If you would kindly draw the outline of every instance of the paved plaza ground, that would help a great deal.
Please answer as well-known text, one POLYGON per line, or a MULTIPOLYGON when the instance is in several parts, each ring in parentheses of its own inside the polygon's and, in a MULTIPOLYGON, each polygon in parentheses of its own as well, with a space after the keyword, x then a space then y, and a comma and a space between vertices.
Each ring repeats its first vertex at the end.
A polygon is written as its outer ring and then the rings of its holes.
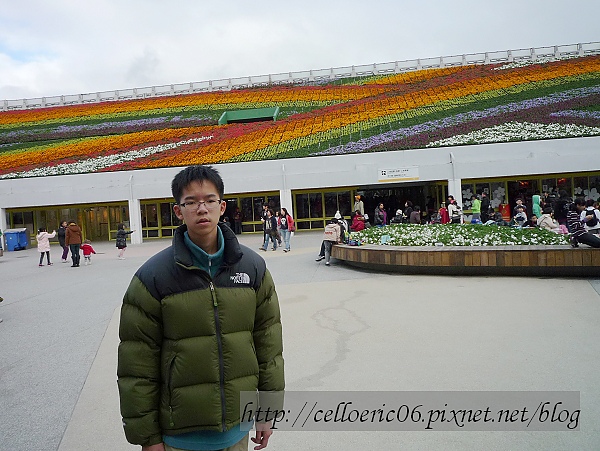
MULTIPOLYGON (((592 450, 600 448, 600 279, 413 276, 359 271, 334 260, 330 267, 314 261, 322 238, 319 232, 305 232, 292 237, 292 251, 285 255, 281 250, 261 253, 276 282, 282 313, 287 390, 302 391, 580 391, 581 400, 580 432, 451 432, 429 431, 397 432, 275 432, 267 449, 275 450, 592 450)), ((37 249, 5 253, 0 259, 0 294, 5 300, 0 306, 0 403, 0 451, 120 451, 140 449, 125 442, 119 410, 116 379, 119 309, 124 291, 136 269, 153 254, 171 243, 163 239, 128 247, 125 260, 118 260, 114 243, 97 243, 92 265, 75 268, 61 263, 59 248, 52 248, 53 266, 38 267, 37 249)), ((242 235, 240 241, 257 250, 261 235, 242 235)))

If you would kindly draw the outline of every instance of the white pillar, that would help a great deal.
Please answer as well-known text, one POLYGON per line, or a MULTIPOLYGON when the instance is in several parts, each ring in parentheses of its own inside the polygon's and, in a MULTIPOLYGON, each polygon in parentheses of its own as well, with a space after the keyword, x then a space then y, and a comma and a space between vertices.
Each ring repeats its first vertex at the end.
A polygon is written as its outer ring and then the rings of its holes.
POLYGON ((287 189, 281 189, 279 193, 280 193, 280 203, 281 207, 285 208, 292 217, 293 218, 295 218, 293 210, 293 204, 291 190, 287 189))
POLYGON ((287 188, 287 181, 285 169, 285 164, 281 165, 282 182, 280 192, 280 206, 286 208, 289 214, 295 219, 295 216, 293 210, 293 201, 292 197, 291 190, 287 188))
MULTIPOLYGON (((8 225, 6 219, 6 209, 4 208, 0 208, 0 231, 4 232, 8 227, 8 225)), ((3 234, 0 238, 0 248, 1 246, 3 250, 6 250, 5 243, 5 239, 3 234)))
POLYGON ((461 208, 462 208, 462 190, 461 183, 462 181, 459 177, 458 179, 454 178, 456 179, 449 179, 448 182, 448 195, 453 195, 456 201, 461 208))
POLYGON ((140 199, 128 199, 128 204, 130 224, 129 226, 130 230, 135 230, 135 232, 131 234, 131 244, 142 244, 143 240, 142 239, 141 209, 140 199))

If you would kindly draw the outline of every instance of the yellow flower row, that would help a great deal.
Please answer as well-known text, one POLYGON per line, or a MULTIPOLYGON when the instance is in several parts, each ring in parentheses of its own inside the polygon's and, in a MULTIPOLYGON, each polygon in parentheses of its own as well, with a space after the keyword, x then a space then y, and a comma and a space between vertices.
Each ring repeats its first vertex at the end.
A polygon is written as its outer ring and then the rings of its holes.
POLYGON ((266 89, 251 89, 222 92, 204 93, 123 101, 28 110, 0 113, 0 127, 22 123, 30 125, 64 123, 84 119, 99 119, 114 118, 142 114, 158 114, 170 110, 180 111, 188 107, 199 109, 250 108, 260 106, 280 105, 284 103, 291 103, 295 106, 304 106, 325 103, 329 104, 361 99, 378 95, 391 89, 383 85, 410 83, 431 79, 468 69, 470 66, 452 68, 432 69, 393 75, 384 78, 378 77, 375 83, 367 86, 358 86, 292 87, 273 87, 266 89))
POLYGON ((272 146, 291 140, 369 120, 374 121, 392 113, 398 113, 442 101, 449 101, 463 97, 482 93, 486 91, 508 89, 516 85, 548 80, 593 72, 600 72, 600 59, 596 58, 576 64, 559 64, 542 67, 531 66, 525 70, 494 74, 482 79, 466 80, 453 85, 440 88, 431 88, 420 92, 407 94, 391 98, 379 99, 360 105, 349 105, 341 111, 336 111, 317 117, 312 117, 296 120, 294 125, 290 127, 290 121, 280 122, 262 131, 214 141, 200 148, 187 151, 156 161, 151 161, 139 167, 164 167, 189 164, 215 163, 264 148, 267 142, 272 146))
POLYGON ((136 146, 154 142, 177 139, 193 134, 211 131, 215 127, 189 127, 189 128, 157 130, 138 132, 122 135, 113 135, 105 137, 96 137, 79 139, 54 145, 47 145, 25 151, 20 151, 9 154, 3 154, 0 158, 0 170, 16 170, 16 168, 47 163, 61 159, 82 157, 112 150, 129 150, 132 146, 136 146))

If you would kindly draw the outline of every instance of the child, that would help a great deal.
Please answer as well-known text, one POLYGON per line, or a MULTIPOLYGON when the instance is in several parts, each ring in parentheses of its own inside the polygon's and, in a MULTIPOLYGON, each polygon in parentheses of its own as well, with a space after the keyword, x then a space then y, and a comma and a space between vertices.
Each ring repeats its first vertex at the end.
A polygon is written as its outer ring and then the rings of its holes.
POLYGON ((91 245, 91 240, 87 239, 86 239, 81 247, 81 249, 83 252, 85 263, 83 264, 87 265, 91 265, 91 254, 97 254, 91 245))
POLYGON ((38 250, 40 253, 39 267, 43 266, 44 253, 46 254, 48 266, 53 265, 50 260, 50 246, 49 239, 56 236, 56 230, 52 234, 47 233, 45 226, 38 229, 38 234, 36 235, 37 245, 38 250))
POLYGON ((120 223, 118 227, 116 239, 116 246, 119 250, 118 259, 123 260, 126 258, 123 255, 127 246, 126 240, 126 236, 134 232, 134 230, 130 231, 124 231, 124 224, 120 223))

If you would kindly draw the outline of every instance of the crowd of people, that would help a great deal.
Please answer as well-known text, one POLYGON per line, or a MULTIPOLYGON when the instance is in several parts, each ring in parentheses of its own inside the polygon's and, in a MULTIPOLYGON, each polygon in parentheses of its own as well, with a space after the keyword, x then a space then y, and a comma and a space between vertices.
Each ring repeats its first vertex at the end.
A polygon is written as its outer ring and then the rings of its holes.
MULTIPOLYGON (((61 263, 68 263, 69 252, 71 256, 72 267, 80 267, 81 253, 83 251, 84 259, 84 265, 92 265, 91 255, 96 253, 89 239, 83 239, 83 233, 81 227, 73 220, 61 222, 59 228, 48 234, 46 227, 40 227, 36 236, 37 248, 40 255, 39 266, 43 267, 44 257, 46 257, 47 265, 52 267, 51 254, 50 239, 57 236, 59 244, 62 250, 61 263)), ((117 258, 121 260, 125 259, 124 254, 127 244, 126 237, 135 231, 126 231, 124 226, 121 222, 118 226, 116 238, 116 246, 119 250, 117 258)))
POLYGON ((295 231, 295 224, 293 219, 286 208, 283 207, 276 212, 265 203, 261 215, 261 221, 263 225, 263 243, 259 250, 264 251, 268 251, 269 242, 272 243, 271 251, 276 251, 278 246, 283 247, 283 251, 286 253, 291 251, 290 241, 295 231))
MULTIPOLYGON (((581 243, 594 247, 600 247, 600 218, 599 203, 591 199, 578 198, 574 200, 568 196, 567 191, 561 191, 558 196, 541 195, 537 193, 532 196, 532 210, 530 214, 523 198, 517 198, 510 217, 504 217, 502 213, 492 208, 487 193, 483 192, 478 196, 474 194, 471 198, 471 213, 470 217, 464 213, 453 195, 449 195, 446 202, 442 202, 437 213, 422 212, 420 205, 415 205, 410 201, 405 201, 404 210, 397 209, 394 216, 388 221, 388 215, 383 203, 379 202, 373 213, 371 225, 369 216, 364 210, 364 204, 361 196, 357 195, 349 227, 340 221, 339 211, 327 224, 337 223, 340 227, 339 239, 343 241, 345 232, 358 232, 372 226, 381 227, 390 224, 463 224, 467 217, 472 224, 507 226, 523 228, 542 228, 556 233, 569 234, 571 245, 576 247, 581 243)), ((323 244, 316 261, 326 259, 325 247, 323 244)), ((334 236, 331 232, 326 232, 323 241, 328 241, 334 236)))

